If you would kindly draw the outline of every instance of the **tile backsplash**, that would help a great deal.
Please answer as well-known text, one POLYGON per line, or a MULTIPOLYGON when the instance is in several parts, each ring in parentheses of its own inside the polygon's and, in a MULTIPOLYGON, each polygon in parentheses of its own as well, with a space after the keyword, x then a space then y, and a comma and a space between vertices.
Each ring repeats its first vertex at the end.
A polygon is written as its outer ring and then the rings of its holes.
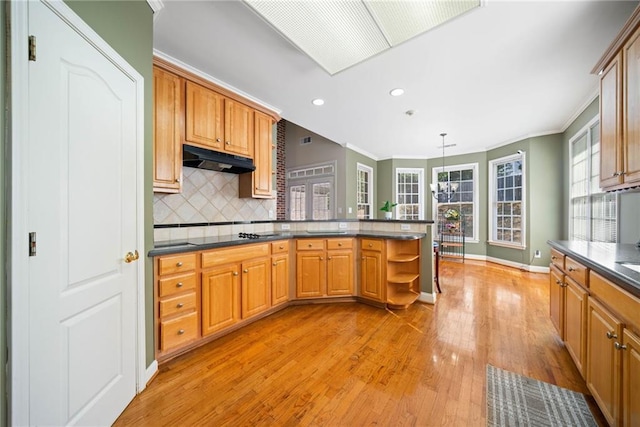
POLYGON ((276 199, 255 199, 238 197, 239 175, 185 167, 183 167, 183 186, 182 193, 174 194, 155 193, 153 209, 154 224, 178 224, 208 222, 244 221, 256 221, 273 219, 276 211, 276 199))

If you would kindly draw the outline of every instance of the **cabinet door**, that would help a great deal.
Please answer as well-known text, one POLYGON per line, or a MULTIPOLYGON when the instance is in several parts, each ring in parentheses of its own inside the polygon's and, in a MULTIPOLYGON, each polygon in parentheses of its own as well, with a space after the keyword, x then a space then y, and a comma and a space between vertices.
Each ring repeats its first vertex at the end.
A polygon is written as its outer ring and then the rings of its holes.
POLYGON ((232 325, 240 320, 240 265, 236 264, 232 264, 216 268, 202 273, 202 332, 203 336, 216 332, 232 325))
POLYGON ((588 298, 587 362, 586 377, 587 385, 603 414, 610 425, 616 425, 619 418, 620 398, 620 351, 615 349, 614 344, 622 334, 622 323, 615 318, 612 314, 593 298, 588 298))
POLYGON ((622 343, 622 381, 623 387, 622 408, 622 418, 624 426, 636 426, 640 425, 640 338, 628 329, 624 329, 622 343))
POLYGON ((289 254, 285 255, 275 256, 272 259, 271 277, 272 291, 271 297, 272 297, 271 302, 273 306, 288 301, 289 287, 289 254))
POLYGON ((627 43, 623 50, 624 78, 624 119, 623 126, 624 146, 624 151, 623 155, 624 165, 622 169, 624 173, 623 179, 625 183, 640 183, 640 30, 639 28, 627 43))
POLYGON ((564 291, 565 291, 564 316, 564 330, 565 332, 564 337, 565 345, 573 360, 581 374, 584 378, 584 367, 586 352, 586 323, 587 301, 587 292, 580 286, 570 278, 566 277, 564 291))
POLYGON ((254 163, 257 169, 253 172, 239 175, 239 196, 242 198, 250 197, 257 198, 273 198, 272 189, 272 122, 271 117, 256 111, 254 123, 254 163))
POLYGON ((183 87, 184 83, 182 79, 155 66, 153 70, 154 86, 154 111, 153 115, 154 135, 153 189, 157 192, 174 193, 181 191, 182 149, 182 107, 183 87))
POLYGON ((223 150, 224 128, 224 97, 216 92, 191 82, 186 82, 186 133, 185 137, 186 141, 217 150, 223 150))
POLYGON ((383 293, 382 266, 382 257, 381 252, 373 251, 366 251, 362 250, 361 269, 361 292, 362 296, 380 301, 384 301, 385 297, 383 293))
POLYGON ((324 252, 310 251, 300 251, 297 253, 296 274, 296 293, 298 298, 313 297, 323 296, 325 294, 326 282, 326 261, 324 258, 324 252))
POLYGON ((600 129, 601 137, 600 170, 600 184, 602 188, 614 186, 622 183, 622 178, 620 174, 622 166, 622 127, 621 120, 622 98, 622 73, 621 55, 617 55, 605 69, 600 79, 600 129))
POLYGON ((327 251, 327 295, 353 295, 353 278, 354 274, 353 251, 327 251))
POLYGON ((564 305, 564 276, 562 272, 553 266, 551 266, 550 271, 550 318, 561 338, 564 340, 564 315, 563 311, 564 305))
POLYGON ((224 150, 230 153, 246 157, 253 158, 253 151, 254 137, 253 132, 254 110, 247 106, 236 101, 226 98, 224 103, 225 107, 225 119, 224 123, 225 141, 224 150))
POLYGON ((268 309, 271 305, 270 258, 261 259, 242 263, 241 298, 242 304, 242 320, 262 312, 268 309))

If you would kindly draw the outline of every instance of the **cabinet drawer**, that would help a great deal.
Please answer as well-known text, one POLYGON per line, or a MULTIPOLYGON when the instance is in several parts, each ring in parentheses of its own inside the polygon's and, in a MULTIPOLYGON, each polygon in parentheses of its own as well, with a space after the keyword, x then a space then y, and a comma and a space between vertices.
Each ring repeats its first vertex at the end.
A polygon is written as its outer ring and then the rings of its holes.
POLYGON ((361 239, 361 249, 364 250, 368 250, 381 251, 383 246, 383 244, 382 240, 370 239, 361 239))
POLYGON ((296 241, 296 247, 298 251, 303 250, 325 250, 325 241, 322 239, 301 239, 296 241))
POLYGON ((189 290, 195 289, 196 285, 196 276, 194 272, 187 274, 159 280, 159 296, 162 297, 189 290))
POLYGON ((558 251, 558 250, 551 248, 550 254, 551 262, 554 265, 561 270, 565 270, 565 255, 558 251))
POLYGON ((196 265, 196 253, 191 253, 189 254, 184 254, 169 256, 163 256, 158 259, 158 275, 164 275, 194 270, 196 265))
POLYGON ((213 250, 202 253, 202 268, 206 268, 225 264, 241 262, 255 258, 262 257, 269 255, 270 246, 267 242, 262 244, 240 245, 232 248, 218 249, 213 250))
POLYGON ((271 253, 274 254, 286 253, 289 252, 290 243, 289 240, 284 240, 282 241, 272 242, 271 245, 271 253))
POLYGON ((567 256, 565 258, 565 268, 566 274, 576 281, 577 283, 586 288, 588 287, 588 283, 587 268, 578 262, 574 260, 571 257, 567 256))
POLYGON ((612 282, 596 273, 592 271, 590 273, 590 290, 592 295, 596 296, 599 300, 622 318, 626 323, 637 331, 640 331, 640 299, 632 295, 612 282))
POLYGON ((342 238, 338 239, 328 239, 327 242, 327 249, 329 250, 344 249, 352 249, 353 247, 353 239, 349 238, 342 238))
POLYGON ((163 351, 179 346, 190 341, 194 340, 198 337, 197 322, 198 319, 197 312, 193 312, 172 320, 161 322, 160 327, 160 348, 163 351))
POLYGON ((195 292, 189 292, 189 293, 166 299, 161 301, 159 307, 159 314, 161 318, 164 317, 180 313, 185 313, 193 310, 196 306, 196 296, 195 292))

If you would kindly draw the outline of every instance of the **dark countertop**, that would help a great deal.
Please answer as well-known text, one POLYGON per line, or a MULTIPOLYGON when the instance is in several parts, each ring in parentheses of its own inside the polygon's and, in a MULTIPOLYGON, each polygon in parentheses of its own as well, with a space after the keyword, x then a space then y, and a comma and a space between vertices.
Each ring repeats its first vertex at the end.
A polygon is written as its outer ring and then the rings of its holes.
POLYGON ((621 265, 621 262, 628 262, 636 264, 640 264, 640 250, 633 244, 622 244, 575 241, 548 241, 547 243, 552 247, 567 255, 608 279, 612 281, 635 296, 640 297, 640 273, 621 265))
POLYGON ((413 240, 425 238, 427 233, 405 232, 385 232, 369 230, 349 231, 341 232, 330 231, 298 232, 288 232, 258 233, 261 237, 258 239, 253 239, 241 238, 236 235, 231 235, 174 240, 155 242, 154 247, 147 255, 150 257, 204 250, 225 247, 286 239, 346 237, 366 237, 388 239, 413 240))

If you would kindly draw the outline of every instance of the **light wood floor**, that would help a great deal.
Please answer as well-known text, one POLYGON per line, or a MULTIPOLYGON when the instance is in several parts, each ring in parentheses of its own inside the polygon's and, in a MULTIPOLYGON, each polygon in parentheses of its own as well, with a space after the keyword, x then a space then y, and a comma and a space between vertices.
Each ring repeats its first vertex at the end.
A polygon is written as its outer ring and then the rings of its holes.
MULTIPOLYGON (((135 398, 116 423, 117 426, 182 426, 205 425, 253 426, 257 425, 294 426, 416 425, 485 426, 485 371, 488 364, 587 394, 586 386, 550 322, 548 312, 548 275, 529 273, 493 264, 468 260, 464 264, 446 260, 441 267, 441 285, 443 292, 435 305, 415 303, 408 310, 391 312, 357 303, 299 306, 291 307, 163 365, 160 372, 143 393, 135 398)), ((602 414, 596 413, 599 423, 604 426, 602 414)))

